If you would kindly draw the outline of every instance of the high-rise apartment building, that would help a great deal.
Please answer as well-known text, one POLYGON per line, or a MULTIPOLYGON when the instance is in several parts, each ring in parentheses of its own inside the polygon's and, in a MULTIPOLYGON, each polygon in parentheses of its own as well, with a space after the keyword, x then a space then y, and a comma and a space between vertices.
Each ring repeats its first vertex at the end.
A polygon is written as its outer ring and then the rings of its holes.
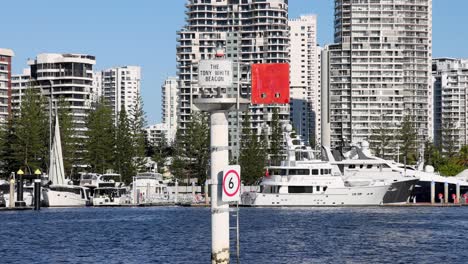
POLYGON ((313 143, 320 142, 320 136, 321 132, 320 125, 321 108, 320 103, 320 70, 319 57, 320 49, 317 45, 317 19, 315 15, 309 15, 294 19, 289 19, 290 35, 290 96, 291 100, 290 105, 290 118, 295 131, 302 136, 305 141, 313 143))
MULTIPOLYGON (((427 139, 432 122, 429 104, 432 83, 431 70, 432 42, 432 0, 335 0, 335 44, 327 46, 322 55, 322 104, 323 108, 322 143, 334 147, 345 147, 348 143, 370 140, 374 130, 383 127, 391 130, 394 136, 405 115, 410 115, 420 143, 427 139)), ((397 141, 386 152, 390 154, 399 146, 397 141)), ((371 141, 371 146, 376 143, 371 141)))
POLYGON ((12 58, 14 54, 13 50, 0 48, 0 122, 4 122, 8 117, 11 112, 11 91, 12 85, 11 81, 12 73, 11 74, 12 68, 12 58))
MULTIPOLYGON (((178 32, 177 61, 179 88, 179 112, 178 127, 182 132, 186 128, 193 110, 193 99, 199 96, 199 88, 197 82, 198 63, 202 60, 214 58, 217 48, 221 47, 225 48, 226 59, 232 60, 234 64, 233 74, 234 86, 228 90, 236 94, 239 88, 239 94, 243 97, 249 97, 250 91, 250 64, 255 63, 280 63, 289 62, 288 0, 188 0, 186 4, 186 25, 178 32)), ((259 134, 269 130, 273 109, 277 107, 282 122, 289 122, 289 106, 267 106, 259 105, 250 107, 251 125, 255 132, 259 134)), ((230 143, 232 156, 237 157, 241 117, 232 112, 229 116, 230 130, 230 143)))
POLYGON ((92 108, 94 90, 93 83, 93 66, 95 63, 95 56, 79 54, 39 54, 36 58, 28 61, 31 72, 31 79, 34 83, 34 87, 40 89, 43 95, 52 99, 54 108, 57 104, 57 102, 61 97, 70 104, 76 136, 83 137, 86 130, 86 119, 89 112, 92 108))
POLYGON ((162 86, 162 118, 163 124, 165 124, 167 128, 167 139, 168 143, 174 142, 177 130, 177 120, 178 92, 178 83, 176 77, 168 77, 162 86))
POLYGON ((459 59, 441 58, 433 60, 434 94, 434 142, 445 151, 459 150, 463 146, 468 145, 468 91, 468 59, 459 59), (450 147, 455 149, 449 150, 450 147))
MULTIPOLYGON (((101 90, 98 94, 102 96, 112 109, 114 117, 118 117, 119 112, 124 108, 129 116, 132 111, 138 103, 141 86, 141 68, 138 66, 126 66, 122 67, 119 67, 103 70, 101 74, 96 74, 95 78, 99 79, 100 76, 102 81, 101 90)), ((116 123, 119 118, 115 118, 116 123)))
POLYGON ((25 95, 27 89, 32 86, 31 81, 31 72, 30 68, 26 68, 25 70, 24 68, 22 74, 16 74, 12 75, 12 113, 16 115, 17 114, 19 114, 21 106, 23 96, 25 95))

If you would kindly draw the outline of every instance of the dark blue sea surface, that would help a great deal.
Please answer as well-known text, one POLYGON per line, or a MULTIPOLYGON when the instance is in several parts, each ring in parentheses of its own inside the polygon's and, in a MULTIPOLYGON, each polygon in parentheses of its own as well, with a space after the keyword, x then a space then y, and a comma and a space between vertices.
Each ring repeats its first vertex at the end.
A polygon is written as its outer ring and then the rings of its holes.
MULTIPOLYGON (((241 263, 464 263, 468 263, 468 207, 438 208, 388 208, 371 207, 367 208, 316 208, 296 209, 240 208, 241 263)), ((208 208, 159 207, 155 208, 93 208, 71 209, 43 209, 39 212, 30 211, 14 212, 0 212, 0 263, 210 263, 211 244, 210 221, 210 212, 208 208)), ((234 255, 231 263, 236 263, 234 255)))

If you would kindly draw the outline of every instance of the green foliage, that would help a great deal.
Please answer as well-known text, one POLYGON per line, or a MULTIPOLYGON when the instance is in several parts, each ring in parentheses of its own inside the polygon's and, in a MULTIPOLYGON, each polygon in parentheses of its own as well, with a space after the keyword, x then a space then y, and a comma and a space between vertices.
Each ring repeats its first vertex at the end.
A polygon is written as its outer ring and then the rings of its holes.
POLYGON ((105 173, 106 169, 114 169, 115 143, 114 137, 115 129, 112 115, 112 111, 104 102, 102 98, 96 105, 95 110, 89 112, 87 120, 87 127, 88 129, 86 133, 87 138, 85 142, 86 156, 86 160, 92 171, 99 173, 105 173))
POLYGON ((146 117, 145 113, 143 109, 143 104, 141 96, 138 96, 137 102, 134 106, 130 111, 129 126, 132 137, 133 151, 133 162, 136 172, 141 172, 145 170, 145 157, 147 147, 146 144, 146 134, 145 129, 146 125, 146 117))
POLYGON ((370 143, 372 150, 374 150, 377 156, 381 158, 385 158, 385 151, 390 145, 393 138, 393 135, 392 130, 387 128, 384 123, 380 123, 376 128, 372 129, 372 134, 370 137, 370 143))
POLYGON ((158 172, 161 173, 165 173, 165 167, 170 156, 172 151, 170 146, 168 144, 166 137, 162 137, 162 140, 156 144, 153 148, 153 153, 152 157, 153 161, 155 161, 158 167, 158 172))
POLYGON ((458 174, 463 171, 466 167, 462 166, 458 164, 453 160, 450 160, 438 168, 439 173, 444 176, 454 176, 458 174))
POLYGON ((16 139, 13 122, 13 118, 8 118, 7 122, 0 124, 0 177, 6 179, 7 179, 11 172, 16 172, 20 166, 14 157, 14 153, 13 144, 16 139))
POLYGON ((264 174, 266 163, 267 155, 265 154, 266 144, 265 145, 266 139, 260 140, 259 139, 255 132, 254 134, 250 126, 250 117, 247 112, 244 116, 242 126, 242 133, 240 145, 240 149, 239 164, 241 167, 242 175, 243 182, 248 185, 255 184, 264 174))
POLYGON ((446 157, 450 159, 454 157, 457 153, 457 141, 455 137, 454 138, 453 133, 455 133, 455 129, 450 126, 449 124, 445 124, 442 129, 442 151, 445 157, 446 157))
POLYGON ((282 129, 279 116, 278 109, 277 107, 273 108, 273 113, 271 125, 272 133, 270 142, 269 147, 269 153, 272 165, 279 165, 282 159, 282 149, 283 138, 282 129))
POLYGON ((190 162, 190 176, 198 179, 200 184, 202 184, 207 180, 208 162, 210 158, 210 131, 208 115, 200 112, 196 112, 191 116, 191 120, 187 127, 186 133, 183 136, 183 141, 185 145, 185 151, 183 156, 190 162))
POLYGON ((170 170, 172 174, 176 179, 181 180, 187 177, 187 170, 188 164, 185 157, 185 148, 184 148, 182 131, 178 130, 177 132, 175 141, 173 145, 173 150, 172 161, 170 166, 170 170))
POLYGON ((46 109, 47 104, 45 98, 35 89, 31 88, 26 90, 25 96, 23 98, 19 116, 13 121, 15 134, 13 145, 13 151, 14 157, 20 166, 24 169, 26 174, 31 174, 36 169, 40 169, 43 171, 48 168, 49 156, 49 121, 46 109))
POLYGON ((406 115, 403 120, 400 126, 398 137, 401 143, 400 151, 401 155, 400 161, 403 161, 406 157, 406 164, 414 164, 417 160, 416 147, 417 133, 413 125, 412 118, 410 115, 406 115))
POLYGON ((133 163, 134 151, 132 137, 129 126, 129 121, 124 106, 120 112, 118 118, 118 122, 116 130, 115 163, 115 168, 118 173, 121 174, 123 181, 127 183, 131 181, 133 176, 136 175, 135 168, 133 163))
POLYGON ((60 97, 58 103, 57 112, 59 119, 60 132, 62 145, 62 150, 64 166, 65 174, 69 174, 71 178, 74 173, 74 166, 78 164, 79 160, 80 153, 78 151, 78 147, 79 143, 78 138, 76 134, 76 130, 73 122, 73 118, 70 103, 66 101, 63 97, 60 97))

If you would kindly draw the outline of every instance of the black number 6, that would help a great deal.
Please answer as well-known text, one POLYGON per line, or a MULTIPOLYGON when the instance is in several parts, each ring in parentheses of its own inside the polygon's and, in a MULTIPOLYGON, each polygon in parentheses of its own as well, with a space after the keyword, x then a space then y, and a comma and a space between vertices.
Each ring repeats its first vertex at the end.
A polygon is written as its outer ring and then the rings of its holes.
POLYGON ((229 181, 229 186, 228 184, 229 188, 229 189, 233 189, 234 188, 234 184, 232 180, 233 180, 232 176, 229 181))

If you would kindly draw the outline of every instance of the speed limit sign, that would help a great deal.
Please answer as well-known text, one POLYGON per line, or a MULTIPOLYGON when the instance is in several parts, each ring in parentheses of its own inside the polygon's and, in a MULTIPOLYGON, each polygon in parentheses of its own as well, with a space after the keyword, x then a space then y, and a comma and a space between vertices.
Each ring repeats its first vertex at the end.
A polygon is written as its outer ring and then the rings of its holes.
POLYGON ((241 185, 240 170, 240 166, 238 165, 232 165, 234 166, 230 166, 226 167, 223 171, 222 194, 222 199, 224 202, 228 202, 239 201, 240 199, 240 189, 241 185))

